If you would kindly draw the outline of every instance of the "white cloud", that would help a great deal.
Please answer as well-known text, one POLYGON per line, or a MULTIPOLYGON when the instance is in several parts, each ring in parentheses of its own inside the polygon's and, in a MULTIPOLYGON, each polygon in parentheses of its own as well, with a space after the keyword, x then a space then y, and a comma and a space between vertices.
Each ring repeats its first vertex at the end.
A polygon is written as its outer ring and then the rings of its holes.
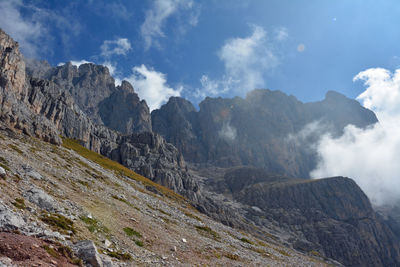
POLYGON ((223 123, 222 127, 218 133, 219 137, 227 141, 233 141, 236 139, 237 133, 236 128, 230 125, 230 122, 227 122, 223 123))
POLYGON ((142 66, 137 66, 132 69, 133 73, 130 77, 124 79, 131 83, 135 89, 138 94, 140 98, 146 100, 146 101, 151 111, 158 108, 164 103, 172 96, 180 96, 181 90, 182 92, 182 87, 175 89, 168 86, 167 82, 166 75, 160 72, 155 71, 154 69, 148 68, 144 65, 140 65, 142 66))
POLYGON ((102 56, 107 58, 113 55, 126 55, 129 50, 131 50, 131 45, 130 41, 126 38, 119 38, 115 40, 105 40, 101 46, 100 48, 101 50, 101 54, 102 56))
POLYGON ((80 34, 80 26, 78 22, 70 18, 68 4, 63 10, 55 11, 37 7, 30 3, 19 0, 4 0, 0 2, 0 27, 20 44, 21 50, 26 57, 39 57, 48 53, 52 53, 51 46, 54 40, 54 35, 58 35, 63 43, 65 51, 67 50, 72 37, 80 34))
POLYGON ((219 79, 212 79, 204 74, 201 79, 202 88, 198 90, 197 95, 203 95, 216 96, 227 92, 234 93, 238 95, 242 95, 248 91, 265 86, 264 75, 266 71, 276 67, 279 63, 279 59, 274 52, 273 43, 268 41, 266 31, 260 26, 253 25, 251 35, 244 38, 239 37, 227 40, 218 52, 218 56, 224 64, 224 75, 219 79))
POLYGON ((114 79, 115 80, 115 84, 116 86, 120 86, 122 84, 122 80, 120 78, 120 73, 117 69, 116 63, 110 62, 111 61, 106 61, 105 63, 104 61, 102 65, 106 66, 109 70, 110 74, 114 79))
POLYGON ((20 43, 22 49, 24 54, 29 57, 37 55, 38 49, 37 44, 40 40, 42 38, 42 34, 45 28, 43 26, 40 22, 34 19, 28 19, 21 16, 20 9, 24 6, 21 0, 6 0, 0 2, 0 27, 13 38, 20 43))
POLYGON ((163 29, 166 22, 168 18, 176 14, 182 13, 182 15, 185 15, 185 22, 178 26, 181 32, 185 32, 182 29, 183 25, 188 24, 192 26, 196 26, 198 22, 198 18, 200 13, 198 8, 194 1, 190 0, 156 0, 152 2, 152 6, 146 13, 144 22, 141 26, 141 34, 144 39, 145 43, 145 49, 148 50, 153 44, 158 45, 158 38, 162 38, 166 36, 165 35, 163 29))
MULTIPOLYGON (((90 63, 94 63, 86 60, 72 60, 70 61, 72 65, 79 67, 80 65, 90 63)), ((61 66, 65 64, 64 62, 61 62, 57 64, 57 66, 61 66)))
POLYGON ((289 38, 288 29, 285 27, 280 27, 275 30, 275 38, 279 41, 283 41, 287 40, 288 36, 289 38))
POLYGON ((361 101, 364 107, 370 108, 375 112, 380 122, 364 130, 351 125, 346 127, 343 136, 336 138, 326 135, 318 142, 317 150, 320 160, 316 169, 311 172, 311 177, 322 177, 340 175, 352 177, 376 205, 389 204, 400 200, 400 155, 400 69, 393 74, 387 70, 379 68, 374 68, 359 73, 353 80, 363 80, 366 90, 356 98, 361 101))

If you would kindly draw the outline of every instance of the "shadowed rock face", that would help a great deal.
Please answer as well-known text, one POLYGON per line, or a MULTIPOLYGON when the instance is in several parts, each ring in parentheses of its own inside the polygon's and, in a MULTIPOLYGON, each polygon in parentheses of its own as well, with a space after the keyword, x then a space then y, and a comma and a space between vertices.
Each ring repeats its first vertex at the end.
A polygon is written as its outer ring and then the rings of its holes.
POLYGON ((289 142, 288 136, 297 134, 309 123, 320 121, 324 122, 324 128, 328 129, 334 134, 340 134, 346 125, 353 124, 359 127, 365 127, 378 121, 374 113, 362 107, 357 101, 349 99, 335 92, 328 92, 325 100, 318 102, 304 104, 292 96, 288 96, 279 91, 261 90, 254 90, 249 93, 245 99, 237 97, 232 99, 212 98, 206 98, 200 105, 200 110, 196 112, 190 102, 177 98, 173 98, 159 110, 152 111, 152 118, 153 130, 160 133, 169 142, 173 143, 184 155, 187 161, 197 163, 209 163, 217 166, 226 167, 248 165, 264 168, 270 172, 297 177, 308 177, 309 172, 315 167, 316 160, 314 155, 304 143, 289 142))
POLYGON ((103 123, 108 127, 125 134, 129 134, 150 131, 152 130, 151 125, 151 118, 149 108, 144 100, 140 100, 138 96, 134 91, 133 87, 127 82, 123 80, 121 86, 117 86, 116 91, 111 94, 110 96, 99 103, 99 113, 103 123))
POLYGON ((224 178, 228 184, 233 184, 231 191, 234 199, 249 206, 258 207, 258 211, 250 211, 248 215, 251 219, 262 224, 265 219, 276 222, 283 228, 297 236, 291 240, 293 247, 307 252, 316 251, 320 254, 337 260, 346 266, 400 266, 400 244, 393 231, 386 225, 381 217, 375 213, 367 197, 356 184, 353 180, 342 177, 327 178, 318 180, 306 180, 282 178, 265 174, 260 171, 237 168, 227 172, 224 178), (247 181, 246 177, 252 181, 247 184, 233 182, 239 180, 247 181))

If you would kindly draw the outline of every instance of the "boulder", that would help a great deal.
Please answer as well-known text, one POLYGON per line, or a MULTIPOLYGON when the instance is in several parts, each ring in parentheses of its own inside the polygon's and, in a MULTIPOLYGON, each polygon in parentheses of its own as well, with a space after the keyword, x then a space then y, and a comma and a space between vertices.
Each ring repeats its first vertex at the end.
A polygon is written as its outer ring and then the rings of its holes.
POLYGON ((23 227, 26 224, 22 217, 15 213, 1 202, 0 203, 0 231, 11 231, 16 230, 23 227))
POLYGON ((35 204, 40 208, 48 211, 49 212, 55 212, 59 210, 57 202, 49 195, 47 193, 40 189, 35 187, 30 188, 25 194, 25 196, 30 202, 35 204))
POLYGON ((85 240, 81 241, 78 241, 80 242, 74 244, 72 248, 74 252, 78 257, 82 259, 87 266, 96 267, 103 267, 102 259, 97 251, 96 247, 93 241, 89 240, 85 240))
POLYGON ((5 178, 6 174, 6 172, 4 168, 0 167, 0 177, 5 178))

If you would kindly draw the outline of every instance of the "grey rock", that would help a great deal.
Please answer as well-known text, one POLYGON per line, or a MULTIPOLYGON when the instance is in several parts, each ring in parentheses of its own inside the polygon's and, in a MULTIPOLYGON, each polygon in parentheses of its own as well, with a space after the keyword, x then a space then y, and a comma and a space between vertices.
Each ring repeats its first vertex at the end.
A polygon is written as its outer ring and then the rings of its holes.
POLYGON ((0 177, 4 178, 6 176, 6 172, 4 168, 2 167, 0 167, 0 177))
POLYGON ((37 172, 33 170, 32 170, 28 172, 27 171, 26 175, 36 180, 42 180, 43 176, 42 178, 42 175, 37 172))
POLYGON ((25 197, 31 202, 35 204, 40 208, 46 210, 50 212, 55 212, 59 210, 57 202, 49 195, 47 193, 40 189, 35 187, 30 188, 25 194, 25 197))
POLYGON ((73 248, 75 254, 84 261, 87 266, 98 267, 103 267, 102 259, 101 259, 99 254, 97 251, 95 244, 90 240, 84 240, 77 243, 76 243, 72 246, 72 250, 73 248))
POLYGON ((0 203, 0 230, 3 231, 10 231, 19 229, 25 226, 26 224, 22 217, 19 215, 15 213, 1 202, 0 203))
POLYGON ((315 141, 315 137, 300 143, 288 142, 288 136, 299 132, 311 122, 322 121, 326 124, 326 128, 334 135, 339 135, 347 124, 351 124, 362 128, 377 122, 377 118, 373 112, 364 108, 356 101, 334 92, 328 92, 324 101, 310 103, 302 103, 293 96, 289 96, 279 91, 261 90, 250 91, 245 98, 236 97, 229 99, 208 97, 199 104, 201 110, 197 111, 190 102, 181 98, 173 97, 159 109, 152 112, 152 128, 181 151, 187 162, 193 163, 210 164, 221 167, 226 167, 250 165, 265 169, 270 172, 293 177, 307 178, 310 171, 316 166, 316 156, 309 148, 310 142, 315 141))
POLYGON ((338 177, 315 180, 287 179, 286 181, 270 180, 266 177, 266 182, 260 182, 246 186, 242 189, 233 193, 235 199, 251 206, 263 207, 263 214, 249 214, 251 220, 256 221, 264 217, 270 221, 275 221, 288 232, 297 233, 298 239, 291 242, 294 248, 308 252, 317 251, 322 255, 336 260, 347 266, 397 266, 400 261, 400 244, 394 233, 374 211, 367 197, 352 179, 338 177), (391 244, 390 247, 380 245, 382 244, 391 244))
POLYGON ((20 55, 18 44, 0 29, 0 115, 0 120, 11 129, 21 132, 31 136, 35 136, 51 143, 59 144, 61 140, 55 126, 44 117, 36 114, 31 110, 29 104, 25 101, 29 88, 26 78, 25 67, 25 63, 21 54, 20 55))
POLYGON ((128 134, 144 132, 152 130, 151 125, 151 117, 149 109, 145 101, 139 99, 138 95, 134 91, 132 85, 126 81, 123 81, 121 85, 117 87, 115 92, 101 102, 99 104, 99 113, 104 124, 108 127, 124 134, 128 134))
POLYGON ((16 265, 12 264, 12 260, 10 258, 6 257, 0 257, 0 267, 16 267, 16 265))

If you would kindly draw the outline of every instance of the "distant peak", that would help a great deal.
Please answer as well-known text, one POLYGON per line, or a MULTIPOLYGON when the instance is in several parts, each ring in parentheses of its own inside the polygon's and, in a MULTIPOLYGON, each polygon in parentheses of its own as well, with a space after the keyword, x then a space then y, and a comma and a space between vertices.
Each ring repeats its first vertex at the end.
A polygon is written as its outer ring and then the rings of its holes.
POLYGON ((325 96, 325 99, 349 99, 346 96, 338 92, 334 91, 331 91, 331 90, 327 92, 325 96))

